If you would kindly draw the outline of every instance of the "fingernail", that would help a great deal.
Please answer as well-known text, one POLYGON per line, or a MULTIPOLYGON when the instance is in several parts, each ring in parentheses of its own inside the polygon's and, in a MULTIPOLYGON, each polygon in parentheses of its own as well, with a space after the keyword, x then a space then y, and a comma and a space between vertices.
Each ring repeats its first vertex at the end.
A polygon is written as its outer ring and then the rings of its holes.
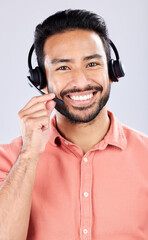
POLYGON ((55 94, 54 93, 50 93, 50 97, 54 98, 55 96, 55 94))

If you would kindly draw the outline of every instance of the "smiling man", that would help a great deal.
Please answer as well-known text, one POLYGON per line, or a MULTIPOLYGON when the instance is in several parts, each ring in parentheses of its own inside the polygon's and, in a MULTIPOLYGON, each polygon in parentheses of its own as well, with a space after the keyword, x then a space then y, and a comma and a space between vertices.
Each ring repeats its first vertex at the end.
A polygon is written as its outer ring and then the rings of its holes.
POLYGON ((120 123, 112 113, 108 111, 106 105, 110 95, 111 84, 120 76, 114 64, 115 75, 111 73, 110 41, 104 20, 96 14, 83 10, 66 10, 55 14, 49 17, 41 24, 36 27, 34 44, 39 66, 30 73, 30 79, 33 84, 44 90, 45 95, 32 98, 18 113, 21 135, 10 143, 0 146, 0 178, 1 182, 0 195, 0 239, 31 240, 40 240, 44 239, 59 240, 132 240, 138 239, 143 240, 148 240, 148 228, 147 224, 148 218, 148 137, 120 123), (55 107, 55 115, 50 118, 52 112, 55 107), (55 102, 55 98, 63 103, 55 102))

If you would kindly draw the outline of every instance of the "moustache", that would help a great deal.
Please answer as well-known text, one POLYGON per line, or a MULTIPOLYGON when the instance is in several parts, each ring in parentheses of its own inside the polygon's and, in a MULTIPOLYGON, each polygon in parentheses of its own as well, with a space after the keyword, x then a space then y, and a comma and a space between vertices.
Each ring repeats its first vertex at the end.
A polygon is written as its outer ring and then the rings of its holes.
POLYGON ((77 88, 65 90, 60 92, 60 95, 62 99, 65 95, 72 93, 81 92, 93 90, 97 91, 101 91, 102 92, 103 91, 103 87, 101 86, 91 86, 87 87, 85 89, 81 89, 77 88))

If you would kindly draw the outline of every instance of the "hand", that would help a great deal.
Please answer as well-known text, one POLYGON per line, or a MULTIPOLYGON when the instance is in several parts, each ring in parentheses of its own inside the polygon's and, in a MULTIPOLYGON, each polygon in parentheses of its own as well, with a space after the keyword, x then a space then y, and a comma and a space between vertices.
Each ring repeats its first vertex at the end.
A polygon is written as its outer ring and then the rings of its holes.
POLYGON ((51 112, 52 112, 56 104, 52 99, 55 98, 55 94, 51 93, 52 94, 47 94, 40 96, 34 97, 27 103, 23 109, 18 112, 19 122, 21 132, 23 141, 23 146, 22 150, 26 152, 26 150, 35 154, 41 154, 45 149, 46 144, 49 140, 49 135, 50 131, 49 127, 50 119, 51 112))

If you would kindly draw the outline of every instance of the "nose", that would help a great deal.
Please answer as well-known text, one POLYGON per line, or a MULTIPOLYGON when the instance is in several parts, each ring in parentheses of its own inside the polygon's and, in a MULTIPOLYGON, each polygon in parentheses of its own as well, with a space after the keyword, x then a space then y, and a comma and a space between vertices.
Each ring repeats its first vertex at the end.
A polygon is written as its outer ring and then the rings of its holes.
POLYGON ((71 78, 72 81, 71 82, 73 86, 74 87, 82 89, 86 87, 88 84, 89 86, 90 81, 86 73, 83 71, 79 69, 75 70, 74 69, 71 76, 72 80, 71 78))

